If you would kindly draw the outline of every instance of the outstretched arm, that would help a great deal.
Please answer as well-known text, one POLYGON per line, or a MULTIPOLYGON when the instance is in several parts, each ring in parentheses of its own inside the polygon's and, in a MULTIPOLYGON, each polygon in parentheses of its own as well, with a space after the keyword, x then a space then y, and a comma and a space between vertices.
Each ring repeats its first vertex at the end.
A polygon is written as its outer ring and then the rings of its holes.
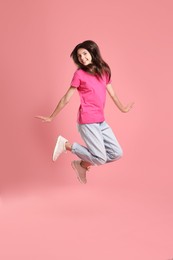
POLYGON ((46 117, 44 116, 36 116, 36 118, 40 119, 44 122, 51 122, 62 109, 67 105, 74 93, 76 89, 76 88, 71 86, 66 93, 61 99, 55 109, 51 115, 46 117))
POLYGON ((125 106, 121 103, 116 94, 111 84, 108 84, 107 86, 107 90, 110 96, 114 102, 117 107, 118 107, 120 111, 125 113, 129 111, 132 107, 134 104, 134 102, 132 102, 125 106))

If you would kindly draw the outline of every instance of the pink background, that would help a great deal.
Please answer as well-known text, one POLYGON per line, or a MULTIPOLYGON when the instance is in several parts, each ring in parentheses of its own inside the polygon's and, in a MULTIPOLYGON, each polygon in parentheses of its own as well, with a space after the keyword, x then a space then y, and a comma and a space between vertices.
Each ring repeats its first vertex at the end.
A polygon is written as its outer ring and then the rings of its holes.
POLYGON ((173 4, 171 0, 149 0, 143 1, 133 0, 83 1, 75 0, 71 1, 39 0, 29 1, 8 0, 0 2, 1 32, 0 50, 1 120, 0 213, 0 260, 45 260, 49 259, 102 260, 167 260, 173 258, 173 172, 172 159, 173 133, 172 115, 173 77, 172 79, 173 41, 172 29, 173 23, 173 4), (97 42, 104 58, 111 66, 113 86, 124 104, 135 100, 134 109, 127 114, 121 114, 108 97, 105 111, 107 120, 112 127, 124 151, 124 157, 116 163, 93 168, 88 175, 88 185, 82 185, 78 182, 70 165, 75 156, 69 153, 60 157, 56 164, 51 161, 52 152, 57 135, 62 134, 72 142, 81 140, 76 128, 76 116, 80 98, 76 92, 69 104, 51 124, 44 124, 34 118, 35 115, 49 115, 69 86, 75 67, 69 56, 75 45, 88 38, 97 42))

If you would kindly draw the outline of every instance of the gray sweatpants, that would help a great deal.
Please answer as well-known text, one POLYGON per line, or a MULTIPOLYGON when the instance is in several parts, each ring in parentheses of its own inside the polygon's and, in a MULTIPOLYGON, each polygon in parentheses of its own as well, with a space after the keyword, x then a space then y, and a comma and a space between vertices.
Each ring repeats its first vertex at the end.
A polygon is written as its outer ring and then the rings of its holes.
POLYGON ((86 147, 81 145, 77 143, 73 143, 72 148, 72 153, 76 154, 78 157, 84 161, 91 163, 91 165, 99 165, 114 161, 119 159, 122 155, 122 150, 112 130, 106 122, 105 121, 101 123, 85 124, 78 124, 78 129, 82 138, 84 141, 86 145, 86 147))

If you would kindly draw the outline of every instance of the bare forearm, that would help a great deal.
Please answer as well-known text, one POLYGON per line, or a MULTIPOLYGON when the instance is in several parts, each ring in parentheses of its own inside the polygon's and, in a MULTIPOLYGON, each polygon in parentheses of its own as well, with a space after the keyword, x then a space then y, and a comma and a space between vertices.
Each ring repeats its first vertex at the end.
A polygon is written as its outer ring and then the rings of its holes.
POLYGON ((76 88, 72 87, 70 87, 66 93, 61 99, 53 112, 50 116, 36 116, 36 118, 40 119, 44 122, 51 122, 56 116, 65 106, 70 100, 70 99, 74 93, 76 88))
POLYGON ((115 104, 119 109, 121 112, 125 113, 129 111, 132 107, 134 103, 135 102, 132 102, 125 106, 121 103, 119 99, 115 93, 114 89, 113 89, 111 84, 108 84, 107 86, 107 90, 110 96, 115 104))
POLYGON ((114 97, 111 97, 113 101, 118 108, 121 112, 124 112, 125 107, 124 106, 118 98, 117 96, 112 96, 114 97))
POLYGON ((53 112, 50 116, 51 119, 54 119, 59 112, 63 109, 68 102, 65 97, 65 95, 59 102, 57 106, 53 112))

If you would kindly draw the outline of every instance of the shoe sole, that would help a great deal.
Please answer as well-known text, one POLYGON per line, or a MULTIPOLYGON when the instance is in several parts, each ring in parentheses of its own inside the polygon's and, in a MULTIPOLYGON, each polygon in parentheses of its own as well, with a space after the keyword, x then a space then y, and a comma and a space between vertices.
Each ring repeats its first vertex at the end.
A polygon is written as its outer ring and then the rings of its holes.
POLYGON ((58 157, 59 157, 61 153, 60 154, 56 154, 56 150, 58 146, 61 139, 61 136, 59 136, 56 143, 53 154, 53 161, 56 161, 58 157))
POLYGON ((74 164, 74 162, 72 162, 71 165, 76 174, 78 179, 80 183, 85 184, 87 183, 84 183, 81 179, 77 170, 74 164))

